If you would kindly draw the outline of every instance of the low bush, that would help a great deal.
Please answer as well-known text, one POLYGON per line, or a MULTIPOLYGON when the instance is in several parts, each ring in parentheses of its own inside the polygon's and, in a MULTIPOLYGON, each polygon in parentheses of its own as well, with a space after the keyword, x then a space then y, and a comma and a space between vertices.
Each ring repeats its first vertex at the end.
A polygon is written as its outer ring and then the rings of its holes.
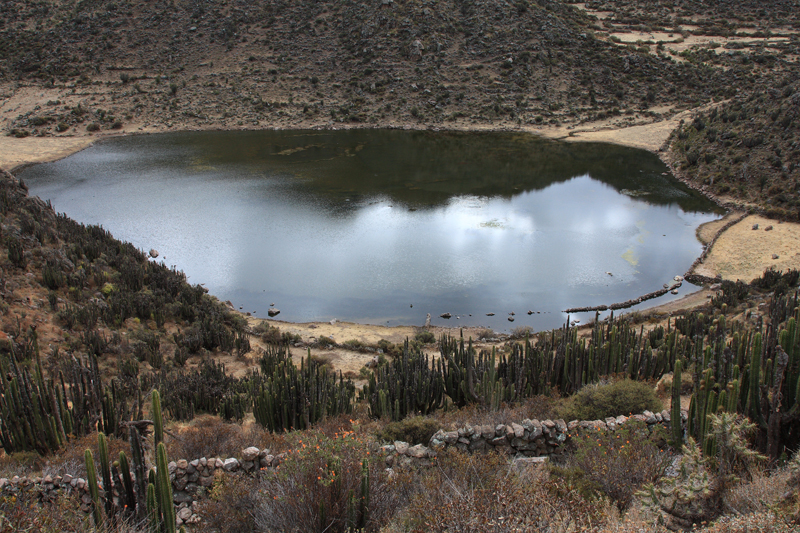
POLYGON ((250 477, 242 475, 233 475, 217 470, 214 483, 206 498, 201 499, 198 508, 198 513, 203 525, 203 529, 220 533, 235 533, 257 531, 257 524, 252 511, 260 505, 264 497, 258 490, 258 481, 250 477))
POLYGON ((612 500, 622 512, 630 506, 636 492, 646 483, 652 483, 661 477, 672 459, 671 454, 665 447, 665 435, 663 431, 650 432, 643 422, 630 421, 614 431, 593 432, 573 437, 572 444, 574 451, 567 457, 566 470, 572 473, 580 492, 585 496, 595 489, 612 500))
POLYGON ((320 335, 316 340, 315 345, 324 348, 329 347, 336 346, 336 342, 332 338, 320 335))
POLYGON ((441 428, 440 424, 435 420, 420 416, 415 416, 398 421, 389 423, 382 428, 376 435, 379 440, 385 442, 403 441, 412 444, 422 444, 427 446, 433 434, 441 428))
POLYGON ((385 354, 391 357, 396 357, 402 354, 403 346, 401 345, 395 344, 385 339, 380 339, 377 344, 378 349, 382 351, 385 354))
POLYGON ((416 333, 415 340, 423 344, 431 344, 436 342, 436 338, 433 332, 425 330, 416 333))
POLYGON ((168 455, 170 458, 191 460, 203 457, 220 457, 225 458, 238 456, 244 448, 255 445, 260 444, 262 430, 256 425, 244 429, 240 424, 227 423, 217 416, 203 415, 194 418, 189 425, 179 428, 172 429, 166 439, 168 455))
POLYGON ((568 400, 559 410, 560 416, 566 420, 595 420, 613 416, 637 414, 647 410, 656 412, 662 410, 663 406, 656 396, 653 388, 647 383, 625 379, 612 383, 586 386, 568 400))
POLYGON ((402 505, 382 461, 370 454, 368 442, 352 431, 344 431, 329 437, 315 431, 293 435, 294 441, 286 459, 275 472, 266 472, 259 489, 269 500, 261 501, 252 511, 258 530, 290 532, 324 531, 332 533, 342 533, 353 530, 378 531, 402 505))
POLYGON ((261 339, 264 343, 276 345, 285 344, 292 344, 303 341, 302 340, 301 336, 287 332, 282 332, 278 327, 270 326, 267 322, 263 322, 254 329, 261 335, 261 339))
POLYGON ((566 531, 586 531, 602 522, 605 514, 604 504, 588 501, 561 480, 549 477, 544 469, 530 468, 517 473, 505 456, 494 453, 472 455, 456 451, 441 452, 437 461, 438 467, 425 472, 408 509, 394 531, 467 532, 566 531))

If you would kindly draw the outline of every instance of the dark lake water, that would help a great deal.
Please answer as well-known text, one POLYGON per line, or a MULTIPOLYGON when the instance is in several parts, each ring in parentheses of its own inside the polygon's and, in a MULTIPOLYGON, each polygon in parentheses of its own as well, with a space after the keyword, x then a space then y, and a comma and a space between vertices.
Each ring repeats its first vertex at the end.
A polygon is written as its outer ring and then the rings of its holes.
MULTIPOLYGON (((655 290, 688 268, 703 249, 694 234, 698 224, 720 217, 720 211, 708 200, 675 180, 657 157, 647 152, 605 144, 561 143, 515 133, 451 133, 390 130, 333 131, 190 132, 109 139, 58 162, 33 166, 21 173, 32 194, 51 200, 54 208, 85 224, 98 224, 140 248, 159 250, 159 259, 184 271, 192 283, 203 283, 215 296, 264 318, 271 303, 282 312, 277 318, 290 321, 346 320, 364 323, 422 325, 428 312, 436 325, 484 325, 499 330, 528 325, 540 330, 564 324, 563 308, 621 302, 655 290), (438 317, 446 311, 454 315, 449 321, 438 317), (514 324, 507 322, 509 312, 516 312, 514 324)), ((675 297, 665 296, 650 302, 650 306, 675 297)))

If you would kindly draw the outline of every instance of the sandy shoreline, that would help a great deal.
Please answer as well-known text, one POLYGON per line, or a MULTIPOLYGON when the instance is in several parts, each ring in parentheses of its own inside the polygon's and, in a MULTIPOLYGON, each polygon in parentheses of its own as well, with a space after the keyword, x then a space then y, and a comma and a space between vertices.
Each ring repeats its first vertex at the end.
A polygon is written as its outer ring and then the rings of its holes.
MULTIPOLYGON (((800 249, 800 224, 771 221, 762 217, 750 216, 736 224, 720 235, 705 261, 695 268, 696 273, 711 277, 722 275, 724 279, 752 279, 771 266, 781 269, 800 268, 800 254, 792 251, 800 249), (763 231, 745 231, 757 222, 763 231), (763 228, 772 225, 772 232, 764 232, 763 228), (771 259, 775 253, 781 260, 771 259)), ((521 131, 548 138, 573 142, 605 142, 652 151, 665 160, 665 149, 671 133, 682 120, 690 116, 693 111, 685 111, 666 120, 623 128, 600 125, 582 127, 462 127, 453 129, 473 131, 521 131)), ((13 172, 32 164, 57 160, 84 149, 101 139, 114 136, 176 131, 180 128, 160 128, 145 132, 139 132, 69 136, 12 138, 8 136, 0 137, 0 168, 13 172)), ((325 323, 293 323, 270 321, 284 330, 301 335, 305 339, 320 335, 331 336, 338 342, 354 339, 373 344, 382 338, 396 342, 412 337, 417 328, 406 326, 391 328, 342 322, 332 325, 325 323)), ((706 301, 707 295, 701 290, 678 300, 648 308, 644 312, 656 313, 694 307, 706 301)), ((703 225, 697 229, 698 239, 706 245, 727 219, 721 219, 703 225)), ((326 125, 309 123, 296 125, 292 129, 321 129, 326 125)), ((408 129, 431 129, 407 124, 382 126, 408 129)), ((437 334, 447 332, 457 335, 461 328, 437 328, 437 334)), ((362 366, 364 357, 358 357, 352 363, 362 366)), ((344 361, 338 361, 346 367, 352 366, 344 361)))

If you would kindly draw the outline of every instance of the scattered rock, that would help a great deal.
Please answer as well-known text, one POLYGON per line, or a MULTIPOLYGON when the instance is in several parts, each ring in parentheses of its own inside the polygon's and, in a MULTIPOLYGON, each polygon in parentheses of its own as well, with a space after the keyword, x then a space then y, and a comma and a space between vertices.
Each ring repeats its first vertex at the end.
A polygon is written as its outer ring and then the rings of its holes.
POLYGON ((772 255, 772 259, 775 260, 779 259, 779 255, 773 253, 772 255))
POLYGON ((752 225, 752 230, 758 230, 759 228, 759 224, 757 223, 752 225))
POLYGON ((769 231, 773 230, 773 226, 771 225, 770 225, 766 227, 765 226, 764 231, 769 231))

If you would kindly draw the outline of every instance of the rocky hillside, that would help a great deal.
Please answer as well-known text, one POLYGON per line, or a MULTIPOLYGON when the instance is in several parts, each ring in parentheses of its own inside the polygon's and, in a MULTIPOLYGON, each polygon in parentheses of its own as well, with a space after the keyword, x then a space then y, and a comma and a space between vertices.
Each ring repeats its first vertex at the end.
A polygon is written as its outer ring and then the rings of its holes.
POLYGON ((769 8, 750 0, 730 0, 721 2, 624 0, 572 3, 555 0, 492 2, 481 0, 386 0, 333 2, 221 0, 62 0, 55 2, 8 0, 0 5, 0 125, 9 135, 83 135, 97 131, 162 131, 170 129, 373 126, 433 127, 463 129, 526 127, 539 128, 615 128, 665 118, 679 110, 712 104, 721 105, 674 137, 671 158, 687 180, 724 200, 758 206, 775 217, 797 218, 798 151, 796 129, 800 17, 794 0, 771 1, 769 8))
POLYGON ((16 134, 67 132, 71 127, 118 128, 130 121, 180 123, 185 127, 290 125, 292 120, 312 119, 321 124, 336 122, 383 125, 405 120, 426 125, 456 123, 502 125, 558 123, 665 112, 732 95, 731 76, 726 70, 672 60, 636 47, 622 48, 604 38, 597 18, 565 2, 520 0, 512 4, 472 0, 337 2, 219 0, 165 1, 64 1, 53 4, 26 0, 11 0, 0 8, 0 74, 4 80, 73 92, 102 95, 106 100, 66 106, 54 99, 15 119, 16 134))

